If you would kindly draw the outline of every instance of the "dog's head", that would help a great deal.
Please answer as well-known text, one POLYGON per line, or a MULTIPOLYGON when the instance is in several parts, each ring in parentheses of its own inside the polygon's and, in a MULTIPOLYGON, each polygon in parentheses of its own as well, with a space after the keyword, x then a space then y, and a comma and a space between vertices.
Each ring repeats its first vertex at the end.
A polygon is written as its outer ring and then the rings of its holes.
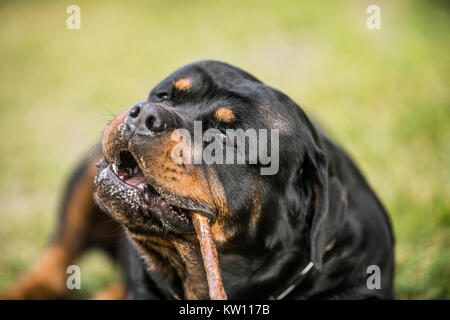
POLYGON ((152 90, 147 100, 136 104, 116 116, 105 129, 103 140, 103 160, 98 164, 99 170, 96 178, 95 197, 100 207, 123 224, 130 233, 150 234, 156 237, 176 239, 194 239, 191 212, 197 212, 207 217, 211 223, 212 233, 220 251, 238 249, 246 245, 254 245, 256 250, 272 249, 279 244, 302 241, 309 244, 311 259, 320 265, 329 227, 334 221, 328 222, 329 187, 327 158, 322 148, 322 140, 313 126, 300 108, 284 94, 264 84, 246 72, 226 64, 212 61, 201 61, 181 68, 165 79, 152 90), (227 151, 234 156, 227 158, 227 151))

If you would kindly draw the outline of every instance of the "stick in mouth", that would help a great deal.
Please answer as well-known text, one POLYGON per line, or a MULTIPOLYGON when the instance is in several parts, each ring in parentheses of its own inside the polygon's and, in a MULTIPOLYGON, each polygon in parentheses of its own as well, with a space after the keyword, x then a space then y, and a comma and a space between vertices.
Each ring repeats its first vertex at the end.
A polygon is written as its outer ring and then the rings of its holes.
POLYGON ((200 242, 201 252, 205 269, 209 288, 209 295, 211 300, 226 300, 227 298, 226 293, 224 289, 220 271, 217 252, 214 241, 212 237, 211 231, 208 218, 207 218, 200 214, 194 212, 192 215, 192 220, 199 242, 200 242))

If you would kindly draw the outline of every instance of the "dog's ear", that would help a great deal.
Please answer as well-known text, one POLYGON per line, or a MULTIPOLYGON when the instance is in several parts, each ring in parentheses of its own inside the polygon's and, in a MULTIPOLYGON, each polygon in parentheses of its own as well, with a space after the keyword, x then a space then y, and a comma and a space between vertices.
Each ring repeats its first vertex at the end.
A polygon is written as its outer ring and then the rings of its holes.
POLYGON ((341 229, 346 220, 347 204, 345 191, 339 181, 336 177, 329 177, 328 170, 328 162, 326 156, 322 151, 317 149, 306 154, 304 161, 303 168, 306 172, 307 185, 312 189, 312 214, 309 219, 310 221, 310 257, 316 268, 320 270, 322 266, 323 258, 327 246, 333 241, 337 231, 341 229))

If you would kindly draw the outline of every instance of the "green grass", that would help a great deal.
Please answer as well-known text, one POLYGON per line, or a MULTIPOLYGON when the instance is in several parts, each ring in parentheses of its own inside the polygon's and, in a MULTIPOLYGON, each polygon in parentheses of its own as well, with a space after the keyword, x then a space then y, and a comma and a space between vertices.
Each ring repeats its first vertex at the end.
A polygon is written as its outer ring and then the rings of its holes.
MULTIPOLYGON (((65 28, 66 7, 74 1, 5 1, 0 4, 0 200, 0 289, 12 284, 37 258, 49 239, 56 222, 56 211, 64 183, 76 163, 100 138, 102 129, 111 116, 134 103, 145 99, 150 89, 173 70, 186 63, 205 58, 225 61, 246 69, 267 83, 284 91, 303 106, 356 160, 390 212, 396 234, 396 297, 402 299, 450 299, 450 99, 449 95, 450 75, 450 11, 445 2, 375 1, 381 6, 382 28, 378 32, 366 29, 366 8, 374 1, 318 1, 301 4, 297 1, 259 1, 139 1, 135 3, 115 1, 76 1, 82 13, 81 30, 71 31, 65 28)), ((80 262, 83 272, 81 297, 88 297, 118 276, 114 267, 101 253, 92 253, 80 262)))

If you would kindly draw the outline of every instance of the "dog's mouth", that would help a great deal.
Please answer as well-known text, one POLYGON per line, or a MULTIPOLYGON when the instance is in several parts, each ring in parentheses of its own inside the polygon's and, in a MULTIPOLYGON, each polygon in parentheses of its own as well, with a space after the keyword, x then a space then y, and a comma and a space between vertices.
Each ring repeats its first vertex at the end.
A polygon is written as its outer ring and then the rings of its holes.
POLYGON ((122 182, 138 189, 139 190, 142 202, 140 206, 144 215, 155 214, 166 219, 172 220, 178 224, 192 225, 191 216, 190 212, 188 210, 181 207, 170 204, 155 189, 149 182, 143 173, 137 162, 131 153, 127 151, 121 151, 119 159, 119 164, 117 165, 113 163, 111 165, 111 169, 114 173, 122 182))
POLYGON ((198 212, 208 218, 211 224, 214 220, 214 215, 211 209, 185 198, 179 198, 166 189, 147 178, 132 153, 128 151, 122 151, 116 161, 109 163, 104 159, 98 166, 99 172, 96 178, 96 196, 102 207, 114 217, 123 222, 131 229, 133 225, 139 225, 147 229, 153 229, 158 226, 176 233, 187 233, 194 232, 194 227, 192 221, 192 212, 198 212))

